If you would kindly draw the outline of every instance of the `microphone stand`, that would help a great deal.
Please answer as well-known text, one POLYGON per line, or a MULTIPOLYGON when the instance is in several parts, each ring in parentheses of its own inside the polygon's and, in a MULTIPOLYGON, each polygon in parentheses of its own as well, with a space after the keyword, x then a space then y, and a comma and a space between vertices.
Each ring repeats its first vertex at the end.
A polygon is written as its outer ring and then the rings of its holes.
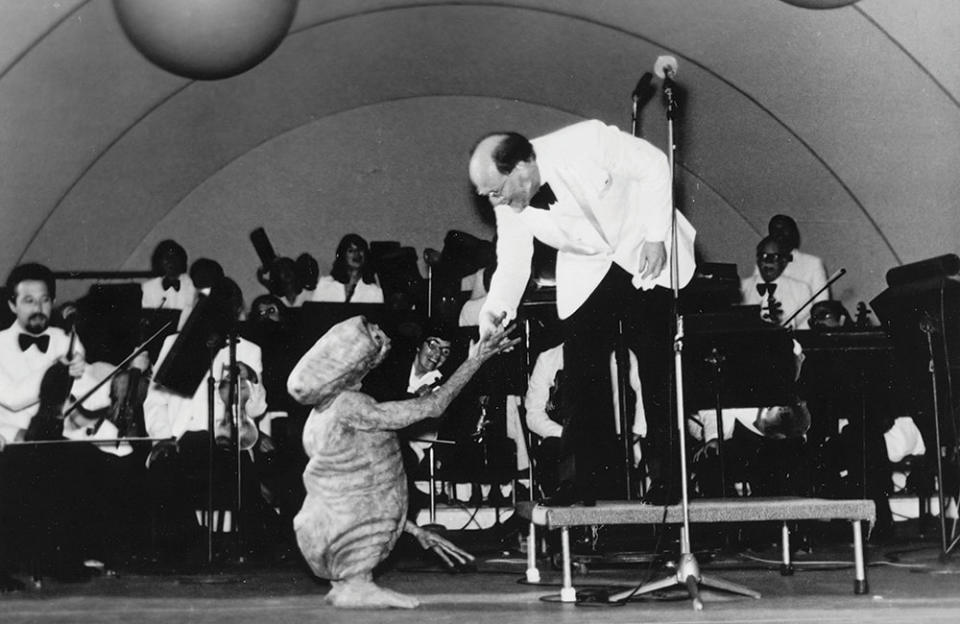
POLYGON ((241 406, 240 401, 239 367, 237 360, 237 344, 239 340, 238 329, 236 325, 228 332, 228 350, 230 378, 230 383, 228 395, 228 404, 224 408, 229 411, 232 422, 231 443, 235 453, 236 487, 232 522, 236 544, 238 562, 244 563, 242 531, 240 516, 242 512, 242 451, 240 447, 241 406))
POLYGON ((610 595, 609 602, 618 602, 678 585, 685 586, 690 596, 694 610, 699 611, 703 609, 703 604, 699 591, 700 585, 758 599, 759 593, 743 586, 717 578, 701 575, 697 561, 691 550, 687 459, 686 444, 686 418, 684 404, 684 387, 682 371, 682 355, 684 334, 683 316, 679 314, 679 282, 677 205, 673 198, 673 191, 676 187, 674 125, 677 108, 671 71, 666 71, 664 79, 663 90, 666 106, 668 158, 671 182, 672 217, 671 222, 670 269, 673 315, 675 321, 674 356, 676 424, 679 431, 680 471, 682 519, 679 559, 675 566, 675 573, 659 580, 648 583, 637 588, 610 595))

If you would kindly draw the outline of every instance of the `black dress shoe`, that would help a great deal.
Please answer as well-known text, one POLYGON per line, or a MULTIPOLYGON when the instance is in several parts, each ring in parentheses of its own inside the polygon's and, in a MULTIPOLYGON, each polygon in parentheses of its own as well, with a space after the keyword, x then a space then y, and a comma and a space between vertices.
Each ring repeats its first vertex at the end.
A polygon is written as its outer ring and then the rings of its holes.
POLYGON ((577 506, 592 507, 596 505, 596 498, 593 496, 580 494, 574 484, 567 482, 563 482, 554 494, 541 500, 540 504, 544 506, 557 507, 564 507, 577 506))
POLYGON ((15 592, 24 590, 26 586, 22 582, 4 573, 0 573, 0 593, 15 592))

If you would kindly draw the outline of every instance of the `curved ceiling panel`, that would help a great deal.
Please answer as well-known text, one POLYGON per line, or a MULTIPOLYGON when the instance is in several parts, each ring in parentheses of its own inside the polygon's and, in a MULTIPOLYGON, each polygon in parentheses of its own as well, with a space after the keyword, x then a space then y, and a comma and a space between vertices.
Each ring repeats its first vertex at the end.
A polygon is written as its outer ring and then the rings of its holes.
MULTIPOLYGON (((0 201, 6 224, 0 239, 0 264, 7 268, 20 258, 43 259, 60 268, 142 268, 153 243, 176 232, 237 270, 250 259, 245 238, 250 225, 273 222, 284 248, 315 250, 323 265, 324 246, 354 223, 370 238, 402 238, 405 244, 436 246, 447 228, 486 230, 474 217, 458 221, 470 204, 464 171, 465 152, 479 133, 506 126, 535 134, 579 118, 598 117, 627 129, 630 122, 630 90, 659 54, 672 53, 680 59, 680 83, 687 93, 677 133, 682 205, 700 230, 699 250, 707 260, 739 262, 743 274, 751 270, 753 248, 770 215, 785 211, 799 220, 807 249, 851 271, 840 290, 847 300, 870 297, 883 287, 883 274, 889 266, 959 249, 960 221, 952 202, 960 191, 960 121, 955 33, 960 14, 949 0, 870 0, 832 11, 806 11, 775 0, 521 1, 502 2, 302 0, 292 31, 278 51, 259 67, 227 81, 190 83, 147 64, 123 38, 108 1, 15 4, 25 32, 0 44, 0 61, 11 59, 0 79, 0 201), (225 219, 239 230, 222 238, 225 219), (106 227, 113 231, 109 246, 101 242, 106 227)), ((666 142, 662 106, 655 100, 641 109, 642 134, 662 147, 666 142)))

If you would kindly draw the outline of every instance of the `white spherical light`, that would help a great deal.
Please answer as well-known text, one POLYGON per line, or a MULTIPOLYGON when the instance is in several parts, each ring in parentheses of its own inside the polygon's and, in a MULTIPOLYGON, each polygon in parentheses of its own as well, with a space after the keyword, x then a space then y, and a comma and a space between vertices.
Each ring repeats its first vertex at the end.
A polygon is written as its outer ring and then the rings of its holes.
POLYGON ((830 9, 837 8, 853 4, 859 0, 782 0, 783 2, 803 8, 814 9, 830 9))
POLYGON ((114 6, 120 24, 133 45, 149 60, 158 66, 175 74, 192 79, 209 80, 225 78, 244 72, 261 62, 279 46, 288 31, 295 14, 298 0, 114 0, 114 6))

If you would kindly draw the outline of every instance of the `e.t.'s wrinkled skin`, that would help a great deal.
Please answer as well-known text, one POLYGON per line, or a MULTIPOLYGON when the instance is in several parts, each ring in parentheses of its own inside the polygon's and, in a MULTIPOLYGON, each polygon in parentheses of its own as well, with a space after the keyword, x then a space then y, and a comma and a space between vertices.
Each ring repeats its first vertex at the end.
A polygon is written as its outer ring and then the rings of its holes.
POLYGON ((357 390, 364 376, 381 362, 389 351, 390 341, 376 325, 370 324, 362 317, 351 318, 331 328, 296 365, 288 380, 288 391, 301 403, 315 406, 304 427, 303 442, 309 461, 303 476, 307 496, 293 523, 301 551, 314 573, 333 582, 326 600, 337 607, 417 607, 418 599, 382 588, 373 583, 372 570, 387 557, 404 529, 449 563, 451 558, 464 562, 472 557, 445 539, 406 521, 407 489, 396 431, 423 419, 440 416, 456 394, 489 357, 515 344, 504 329, 483 340, 444 385, 424 397, 403 401, 380 403, 357 390))

